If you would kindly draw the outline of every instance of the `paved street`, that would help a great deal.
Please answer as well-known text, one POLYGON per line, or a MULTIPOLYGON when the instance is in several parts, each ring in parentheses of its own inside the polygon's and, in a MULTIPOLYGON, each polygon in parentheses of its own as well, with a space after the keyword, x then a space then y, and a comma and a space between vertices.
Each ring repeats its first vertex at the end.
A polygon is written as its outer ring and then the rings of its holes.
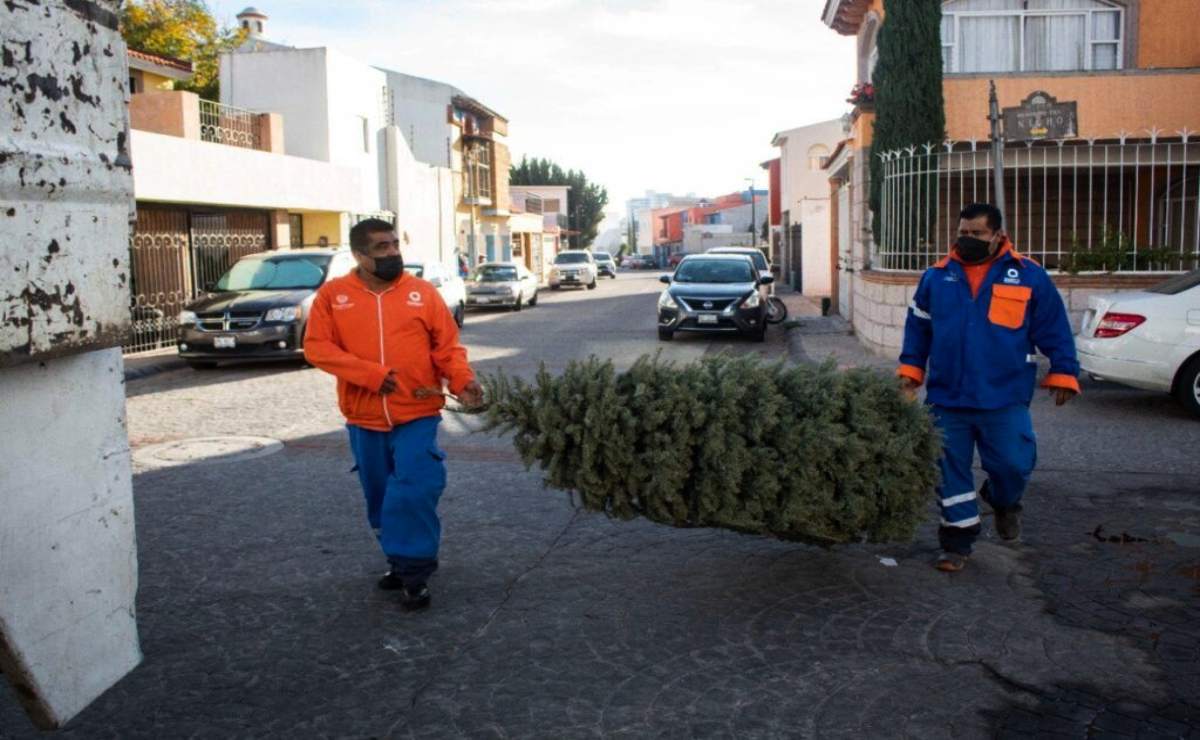
MULTIPOLYGON (((451 478, 441 506, 446 534, 431 612, 409 615, 373 584, 385 566, 365 521, 331 378, 314 369, 262 365, 200 372, 182 368, 128 384, 128 426, 134 453, 140 569, 139 618, 145 662, 59 733, 65 737, 788 737, 1200 737, 1200 425, 1165 396, 1091 385, 1078 403, 1057 410, 1040 394, 1035 404, 1041 466, 1029 490, 1025 545, 1001 547, 990 530, 965 572, 950 577, 928 567, 934 552, 933 517, 912 546, 849 546, 830 551, 719 531, 678 530, 575 511, 567 493, 543 489, 537 471, 525 471, 506 440, 471 433, 472 420, 448 415, 441 432, 451 478), (248 459, 213 457, 168 467, 144 454, 157 443, 227 434, 281 440, 281 451, 248 459)), ((660 344, 654 334, 656 273, 626 273, 592 291, 543 293, 540 306, 518 313, 471 313, 463 336, 477 370, 528 373, 596 353, 624 366, 648 351, 682 362, 725 349, 784 358, 789 348, 782 328, 772 328, 767 344, 685 336, 660 344)), ((36 737, 6 686, 0 689, 0 738, 36 737)), ((801 333, 800 350, 818 360, 853 339, 801 333)))

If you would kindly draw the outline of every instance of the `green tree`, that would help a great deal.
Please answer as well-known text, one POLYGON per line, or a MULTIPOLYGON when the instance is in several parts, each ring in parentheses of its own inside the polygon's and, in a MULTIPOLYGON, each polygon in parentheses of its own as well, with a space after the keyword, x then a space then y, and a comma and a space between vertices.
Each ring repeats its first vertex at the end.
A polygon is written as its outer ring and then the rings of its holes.
MULTIPOLYGON (((881 240, 881 197, 883 181, 883 164, 878 154, 914 146, 922 153, 924 144, 939 144, 945 139, 945 115, 942 83, 941 0, 907 0, 888 3, 886 17, 878 36, 878 61, 874 74, 876 116, 870 164, 870 205, 873 212, 873 230, 877 243, 881 240)), ((911 180, 913 202, 931 203, 930 212, 911 219, 912 226, 907 233, 896 235, 902 246, 915 247, 917 241, 928 236, 920 222, 926 220, 932 230, 936 195, 936 175, 927 178, 911 180)))
POLYGON ((122 7, 120 23, 121 33, 128 46, 146 52, 168 56, 192 62, 194 71, 194 79, 185 83, 176 83, 176 89, 194 91, 203 98, 216 101, 219 97, 219 53, 237 47, 245 39, 245 31, 232 26, 219 25, 204 0, 137 0, 122 7))
POLYGON ((548 159, 522 157, 520 163, 510 168, 510 185, 566 185, 570 187, 568 195, 568 229, 579 233, 571 238, 572 248, 585 248, 591 245, 597 236, 600 223, 604 220, 604 209, 609 201, 607 190, 602 186, 590 182, 584 173, 573 169, 564 171, 561 166, 548 159))

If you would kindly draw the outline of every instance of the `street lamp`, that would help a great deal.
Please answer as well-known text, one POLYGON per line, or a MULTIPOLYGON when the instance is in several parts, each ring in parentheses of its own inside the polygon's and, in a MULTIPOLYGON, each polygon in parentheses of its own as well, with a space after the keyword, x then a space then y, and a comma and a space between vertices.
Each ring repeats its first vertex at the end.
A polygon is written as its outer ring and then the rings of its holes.
POLYGON ((756 208, 754 188, 754 178, 744 178, 749 184, 749 191, 750 201, 752 208, 752 215, 749 229, 751 234, 751 246, 756 246, 757 242, 756 221, 756 208))

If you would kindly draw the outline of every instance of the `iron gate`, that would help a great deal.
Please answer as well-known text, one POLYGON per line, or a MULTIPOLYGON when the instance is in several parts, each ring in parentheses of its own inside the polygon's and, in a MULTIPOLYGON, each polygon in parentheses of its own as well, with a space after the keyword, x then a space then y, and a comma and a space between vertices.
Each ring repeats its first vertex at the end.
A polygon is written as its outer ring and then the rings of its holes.
POLYGON ((791 269, 790 284, 796 292, 803 292, 803 237, 801 224, 791 224, 788 242, 790 253, 789 264, 791 269))
POLYGON ((173 346, 177 336, 179 312, 190 302, 217 281, 222 274, 241 257, 266 250, 270 245, 269 217, 266 212, 250 211, 195 212, 177 208, 156 208, 139 205, 131 246, 132 331, 123 349, 127 355, 173 346))

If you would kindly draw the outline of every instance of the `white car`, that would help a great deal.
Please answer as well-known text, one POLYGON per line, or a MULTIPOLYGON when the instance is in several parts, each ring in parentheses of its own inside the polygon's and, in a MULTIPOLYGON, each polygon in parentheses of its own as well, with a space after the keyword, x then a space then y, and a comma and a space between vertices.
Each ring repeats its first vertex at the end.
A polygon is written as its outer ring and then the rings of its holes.
POLYGON ((549 276, 549 285, 552 290, 558 290, 564 286, 578 286, 593 289, 597 288, 598 268, 591 252, 584 250, 567 250, 559 253, 556 257, 549 276))
POLYGON ((435 262, 405 262, 405 270, 416 277, 424 279, 436 287, 447 306, 452 313, 458 326, 463 325, 467 300, 465 284, 454 268, 435 262))
POLYGON ((525 306, 536 306, 538 301, 538 278, 522 264, 515 262, 488 262, 480 265, 473 271, 467 283, 467 306, 473 308, 505 307, 518 312, 525 306))
POLYGON ((1091 297, 1076 343, 1082 369, 1094 378, 1118 383, 1136 388, 1171 393, 1195 414, 1200 415, 1200 269, 1173 278, 1145 291, 1132 291, 1091 297))

